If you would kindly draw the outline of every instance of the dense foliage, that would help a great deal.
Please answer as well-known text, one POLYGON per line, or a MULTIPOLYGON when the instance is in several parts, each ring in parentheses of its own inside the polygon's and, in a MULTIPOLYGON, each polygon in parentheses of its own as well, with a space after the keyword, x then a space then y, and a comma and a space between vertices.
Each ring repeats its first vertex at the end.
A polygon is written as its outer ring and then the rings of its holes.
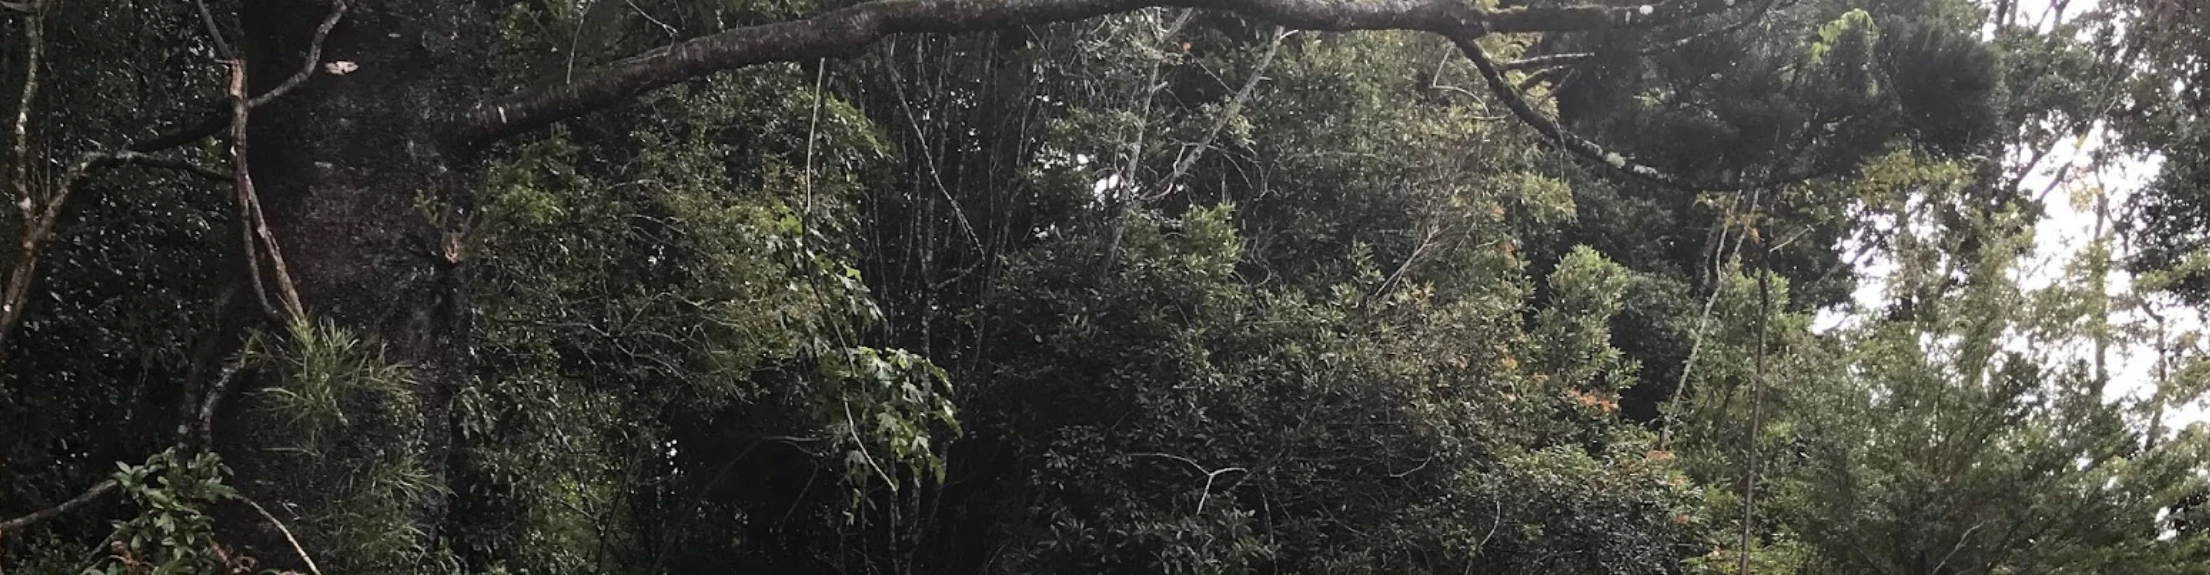
MULTIPOLYGON (((2210 386, 2196 309, 2210 289, 2210 123, 2204 122, 2210 8, 2169 0, 2111 0, 2047 17, 2007 0, 1747 0, 1742 10, 1676 26, 1575 35, 1503 34, 1481 40, 1546 115, 1642 163, 1704 182, 1762 182, 1733 192, 1686 189, 1580 159, 1511 114, 1447 40, 1405 32, 1318 33, 1215 12, 1164 8, 971 35, 898 37, 841 59, 765 65, 693 81, 498 146, 474 203, 417 202, 471 278, 472 371, 454 406, 450 470, 435 474, 356 432, 422 417, 374 338, 307 319, 252 335, 235 358, 217 352, 217 309, 251 295, 213 279, 241 267, 228 182, 159 166, 123 166, 86 180, 43 255, 26 318, 0 359, 0 521, 55 506, 112 475, 117 493, 0 537, 0 568, 12 573, 229 573, 256 563, 228 553, 213 524, 262 519, 209 511, 240 497, 189 431, 225 389, 191 385, 240 370, 274 373, 283 385, 255 392, 284 419, 301 472, 361 505, 289 523, 304 549, 348 548, 326 573, 1742 573, 2197 573, 2210 568, 2210 536, 2191 520, 2210 493, 2210 433, 2180 419, 2210 386), (2091 135, 2103 145, 2068 161, 2099 165, 2153 154, 2162 170, 2136 192, 2048 174, 2044 158, 2091 135), (2035 238, 2077 232, 2044 217, 2068 201, 2094 221, 2080 250, 2050 254, 2035 238), (448 493, 451 515, 432 538, 386 501, 448 493)), ((67 169, 48 161, 151 132, 222 93, 206 27, 240 7, 132 0, 50 5, 31 172, 67 169)), ((532 86, 676 39, 823 12, 837 2, 514 2, 501 17, 494 68, 504 85, 532 86)), ((10 28, 0 93, 22 93, 24 31, 10 28)), ((221 143, 186 148, 186 161, 218 166, 221 143)))

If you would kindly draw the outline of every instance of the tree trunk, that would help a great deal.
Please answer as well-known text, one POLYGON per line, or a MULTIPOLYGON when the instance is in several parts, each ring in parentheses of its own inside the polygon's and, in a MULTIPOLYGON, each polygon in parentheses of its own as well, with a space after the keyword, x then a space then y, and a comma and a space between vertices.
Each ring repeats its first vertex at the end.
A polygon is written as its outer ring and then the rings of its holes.
MULTIPOLYGON (((361 336, 406 374, 410 405, 378 405, 374 396, 344 395, 343 424, 303 450, 304 422, 281 407, 269 390, 287 384, 277 369, 261 369, 233 392, 216 420, 214 446, 232 468, 238 491, 279 517, 326 572, 410 572, 435 539, 446 510, 442 482, 451 439, 449 411, 455 394, 466 379, 470 331, 465 279, 456 254, 447 251, 451 214, 464 213, 484 171, 477 153, 456 134, 458 107, 483 100, 490 83, 487 53, 496 20, 496 2, 480 0, 355 0, 322 45, 322 70, 296 90, 253 110, 249 120, 248 162, 268 219, 310 321, 361 336)), ((243 9, 244 41, 252 94, 264 93, 300 68, 317 26, 333 7, 327 0, 247 0, 243 9)), ((249 507, 235 505, 221 511, 222 540, 257 557, 263 567, 298 567, 303 564, 281 530, 249 507)), ((230 313, 261 314, 254 297, 247 296, 230 313)))

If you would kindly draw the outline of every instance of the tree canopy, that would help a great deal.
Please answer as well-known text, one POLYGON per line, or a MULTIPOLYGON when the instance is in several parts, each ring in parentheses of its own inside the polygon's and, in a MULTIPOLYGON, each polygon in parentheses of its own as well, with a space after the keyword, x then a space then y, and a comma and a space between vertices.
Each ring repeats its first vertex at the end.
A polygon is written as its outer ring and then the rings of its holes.
POLYGON ((2210 298, 2210 8, 2179 0, 1671 0, 1649 3, 1602 0, 465 0, 0 0, 3 189, 15 203, 0 300, 0 573, 1269 573, 1854 574, 2197 573, 2210 568, 2210 429, 2196 425, 2210 380, 2199 305, 2210 298))

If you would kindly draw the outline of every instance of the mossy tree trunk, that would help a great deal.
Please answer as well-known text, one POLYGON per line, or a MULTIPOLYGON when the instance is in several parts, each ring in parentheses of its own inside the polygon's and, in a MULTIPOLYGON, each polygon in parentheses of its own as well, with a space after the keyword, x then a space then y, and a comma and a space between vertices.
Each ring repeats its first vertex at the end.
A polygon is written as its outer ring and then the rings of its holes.
MULTIPOLYGON (((465 208, 484 171, 477 147, 464 141, 455 128, 461 107, 483 100, 491 82, 487 56, 499 3, 485 0, 356 0, 324 42, 320 60, 327 68, 297 90, 253 110, 249 118, 249 165, 271 227, 310 321, 359 335, 404 372, 412 405, 377 405, 392 396, 344 395, 346 420, 338 429, 309 430, 330 422, 304 420, 276 405, 270 387, 283 385, 282 367, 259 369, 232 391, 214 426, 214 446, 234 470, 237 489, 287 523, 324 568, 398 571, 412 567, 392 563, 392 541, 362 541, 362 537, 408 536, 408 544, 434 542, 447 507, 439 489, 451 440, 448 415, 454 395, 467 378, 470 334, 464 267, 447 243, 460 229, 449 217, 465 208)), ((264 93, 301 67, 316 28, 333 7, 329 0, 248 0, 242 9, 251 93, 264 93)), ((299 559, 281 532, 249 507, 224 510, 224 540, 256 556, 266 567, 300 567, 299 559)), ((229 312, 257 316, 263 309, 249 295, 229 312)))

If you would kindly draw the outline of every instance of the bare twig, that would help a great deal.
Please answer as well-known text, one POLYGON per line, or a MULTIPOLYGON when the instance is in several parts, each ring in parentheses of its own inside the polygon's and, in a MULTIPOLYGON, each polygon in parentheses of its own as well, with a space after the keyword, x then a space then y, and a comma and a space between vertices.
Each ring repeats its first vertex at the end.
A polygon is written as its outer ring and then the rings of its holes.
POLYGON ((1511 71, 1544 68, 1579 61, 1594 56, 1595 53, 1581 52, 1579 53, 1565 53, 1528 57, 1497 63, 1497 67, 1502 70, 1511 71))
POLYGON ((1228 467, 1216 469, 1210 469, 1189 458, 1170 454, 1150 452, 1152 453, 1135 453, 1131 456, 1148 456, 1168 459, 1181 462, 1191 466, 1206 476, 1206 481, 1202 489, 1200 499, 1196 508, 1196 513, 1202 513, 1209 497, 1209 490, 1219 476, 1228 473, 1237 472, 1246 473, 1250 471, 1243 467, 1228 467))
POLYGON ((251 507, 278 529, 296 553, 314 575, 323 575, 311 557, 303 548, 286 525, 260 505, 247 497, 241 495, 237 498, 251 507))
MULTIPOLYGON (((982 250, 984 242, 976 231, 957 198, 951 193, 942 176, 942 172, 937 156, 925 150, 920 154, 924 160, 922 164, 927 170, 931 181, 945 200, 961 230, 977 250, 982 250)), ((919 115, 913 107, 903 88, 904 80, 900 78, 894 66, 886 68, 892 79, 891 86, 905 117, 912 128, 917 139, 925 140, 928 133, 918 120, 919 115)))
POLYGON ((98 543, 92 547, 93 551, 89 553, 87 557, 80 562, 79 566, 69 572, 80 575, 86 573, 99 564, 101 559, 107 555, 110 547, 115 541, 120 532, 119 528, 112 530, 98 543))
POLYGON ((811 106, 806 143, 803 169, 800 175, 802 195, 801 208, 799 221, 801 229, 798 241, 802 243, 805 237, 804 228, 809 222, 814 196, 813 180, 819 123, 823 105, 823 96, 828 68, 828 60, 822 59, 817 62, 816 80, 813 91, 813 101, 811 106))
MULTIPOLYGON (((197 410, 196 430, 182 424, 176 447, 188 449, 196 445, 204 447, 206 441, 212 438, 211 420, 236 373, 242 369, 250 356, 254 340, 249 339, 245 351, 241 351, 235 360, 223 368, 206 397, 197 410)), ((108 479, 93 485, 76 497, 55 506, 20 517, 0 522, 0 534, 19 529, 71 511, 115 490, 119 485, 114 479, 108 479)))
POLYGON ((843 401, 842 406, 844 414, 847 420, 847 430, 862 458, 881 478, 893 492, 898 490, 899 485, 882 467, 878 465, 866 449, 864 439, 858 434, 856 422, 850 408, 849 401, 843 401))
POLYGON ((1973 533, 1986 525, 1988 521, 1984 520, 1974 525, 1961 534, 1950 552, 1949 552, 1928 572, 1933 573, 1941 573, 1943 568, 1966 544, 1973 533))
POLYGON ((639 6, 632 0, 624 0, 628 7, 640 16, 663 29, 671 38, 680 35, 677 29, 651 14, 639 6))

